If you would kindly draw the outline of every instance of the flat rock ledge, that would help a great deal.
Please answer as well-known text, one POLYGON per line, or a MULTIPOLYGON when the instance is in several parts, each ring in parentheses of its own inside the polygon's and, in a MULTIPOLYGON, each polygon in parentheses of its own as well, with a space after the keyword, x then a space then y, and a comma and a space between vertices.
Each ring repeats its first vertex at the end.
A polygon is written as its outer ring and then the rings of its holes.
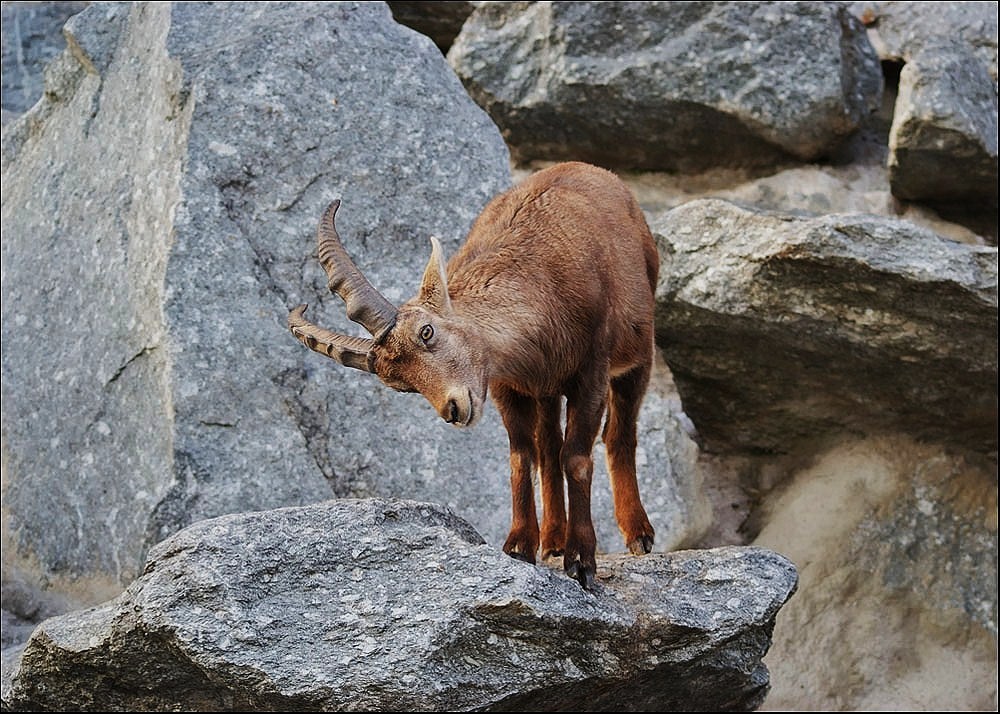
POLYGON ((764 702, 770 677, 761 659, 768 650, 777 612, 797 587, 794 564, 772 551, 747 546, 599 559, 597 587, 589 593, 556 568, 515 561, 485 542, 470 525, 440 505, 364 498, 227 516, 198 522, 152 548, 142 575, 113 601, 42 622, 20 652, 6 652, 2 688, 3 710, 213 710, 217 711, 304 710, 752 710, 764 702))

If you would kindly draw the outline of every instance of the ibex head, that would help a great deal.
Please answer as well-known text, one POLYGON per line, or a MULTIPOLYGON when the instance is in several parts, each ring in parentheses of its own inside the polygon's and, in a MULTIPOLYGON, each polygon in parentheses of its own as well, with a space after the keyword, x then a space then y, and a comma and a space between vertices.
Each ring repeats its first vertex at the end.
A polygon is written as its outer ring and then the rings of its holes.
POLYGON ((432 250, 417 296, 397 309, 371 285, 346 253, 335 227, 335 216, 341 202, 333 201, 324 213, 317 232, 319 258, 328 276, 329 289, 345 300, 348 318, 364 327, 373 337, 363 338, 335 333, 308 322, 304 316, 307 305, 300 305, 291 311, 287 320, 291 332, 306 346, 331 358, 343 365, 376 374, 388 387, 403 392, 421 392, 445 421, 460 427, 473 425, 483 413, 487 388, 487 376, 482 353, 468 324, 454 311, 449 297, 445 264, 440 244, 436 238, 431 238, 432 250))

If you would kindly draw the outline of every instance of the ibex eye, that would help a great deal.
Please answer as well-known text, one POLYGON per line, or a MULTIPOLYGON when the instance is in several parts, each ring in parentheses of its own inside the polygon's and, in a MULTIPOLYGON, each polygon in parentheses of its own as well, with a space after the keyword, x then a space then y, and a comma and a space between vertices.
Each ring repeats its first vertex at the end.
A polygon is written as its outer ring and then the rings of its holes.
POLYGON ((434 330, 431 325, 427 324, 422 327, 420 331, 419 335, 422 341, 426 343, 432 339, 434 335, 434 330))

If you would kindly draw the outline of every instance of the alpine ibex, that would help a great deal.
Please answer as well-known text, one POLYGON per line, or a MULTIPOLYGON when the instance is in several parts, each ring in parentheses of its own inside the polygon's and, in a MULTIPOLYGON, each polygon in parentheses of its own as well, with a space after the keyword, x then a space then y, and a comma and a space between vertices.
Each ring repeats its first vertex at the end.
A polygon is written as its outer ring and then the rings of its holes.
POLYGON ((595 534, 591 518, 592 449, 606 411, 604 434, 618 525, 632 554, 649 553, 655 536, 638 493, 635 466, 638 410, 649 380, 653 350, 654 293, 659 265, 657 250, 643 215, 630 191, 612 172, 573 161, 544 169, 491 201, 473 225, 464 245, 446 266, 438 240, 431 237, 432 249, 417 296, 396 309, 371 285, 347 255, 333 224, 339 201, 331 203, 318 228, 318 256, 329 278, 329 288, 345 300, 348 317, 370 332, 372 339, 336 334, 304 319, 305 304, 293 309, 288 318, 290 330, 302 343, 346 366, 374 373, 388 386, 402 392, 421 392, 445 421, 460 427, 472 426, 482 414, 489 390, 509 434, 513 513, 511 530, 503 548, 508 555, 533 563, 540 544, 543 557, 562 554, 565 571, 589 589, 595 580, 595 534), (539 530, 533 491, 533 472, 539 469, 544 517, 539 530), (561 428, 562 397, 566 398, 565 437, 561 428))

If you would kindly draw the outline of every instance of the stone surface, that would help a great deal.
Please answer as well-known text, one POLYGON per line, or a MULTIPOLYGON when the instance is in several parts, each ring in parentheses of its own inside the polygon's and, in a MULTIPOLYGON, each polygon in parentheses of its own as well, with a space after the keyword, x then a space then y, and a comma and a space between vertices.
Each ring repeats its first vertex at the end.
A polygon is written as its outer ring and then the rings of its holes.
POLYGON ((66 45, 61 29, 68 18, 84 9, 90 3, 84 2, 4 2, 0 11, 2 15, 2 30, 0 34, 0 44, 2 48, 2 66, 0 102, 4 125, 32 107, 41 97, 44 88, 43 71, 46 64, 63 51, 66 45))
POLYGON ((851 10, 867 27, 872 44, 882 60, 910 63, 915 54, 930 45, 938 44, 944 36, 973 49, 982 64, 986 65, 993 80, 997 81, 998 49, 998 25, 997 2, 961 2, 929 3, 917 1, 882 1, 878 2, 854 2, 850 4, 851 10))
MULTIPOLYGON (((887 148, 885 144, 877 145, 869 137, 862 156, 847 164, 811 164, 787 168, 763 177, 754 177, 743 170, 717 169, 693 176, 658 172, 619 172, 620 177, 627 183, 647 215, 651 217, 689 201, 704 198, 719 198, 736 203, 774 211, 797 213, 868 213, 904 220, 956 241, 983 245, 991 240, 966 227, 944 219, 931 208, 912 202, 904 203, 894 199, 890 191, 886 166, 887 148)), ((550 162, 533 162, 530 168, 516 168, 513 173, 518 180, 550 162)))
POLYGON ((36 585, 24 577, 23 573, 5 566, 2 573, 2 630, 0 630, 0 641, 4 650, 25 642, 38 622, 77 608, 78 604, 64 594, 54 591, 39 593, 36 585))
POLYGON ((484 542, 468 524, 439 506, 405 501, 341 500, 311 506, 221 517, 193 525, 152 549, 145 571, 119 598, 91 609, 45 621, 30 639, 4 688, 6 707, 92 710, 468 710, 472 709, 531 710, 681 709, 742 710, 758 706, 768 690, 767 670, 759 662, 767 648, 776 614, 795 589, 797 571, 789 561, 763 548, 733 548, 601 559, 593 593, 553 569, 512 560, 484 542))
POLYGON ((753 544, 782 550, 799 568, 800 588, 781 613, 767 661, 774 686, 763 709, 830 711, 989 711, 997 709, 997 484, 995 463, 965 458, 898 434, 849 440, 814 452, 811 458, 792 469, 793 475, 769 496, 758 521, 765 524, 753 544), (803 647, 803 635, 812 644, 803 647))
POLYGON ((987 452, 996 450, 997 320, 997 249, 956 243, 902 221, 864 215, 796 216, 754 210, 719 200, 692 201, 653 220, 651 227, 658 240, 663 263, 657 294, 657 341, 677 383, 684 408, 709 451, 736 453, 786 453, 803 441, 841 431, 871 433, 887 429, 987 452))
POLYGON ((346 321, 315 257, 315 228, 322 210, 333 197, 343 198, 342 227, 349 248, 392 299, 403 299, 417 285, 433 233, 453 250, 484 203, 509 183, 508 153, 490 119, 470 100, 431 41, 397 25, 384 4, 99 4, 76 16, 67 31, 71 46, 48 70, 48 97, 3 133, 3 353, 4 559, 29 569, 39 585, 78 589, 90 603, 109 598, 135 576, 148 546, 198 518, 378 491, 407 495, 410 490, 378 480, 388 472, 419 492, 419 480, 437 479, 428 496, 493 513, 506 501, 506 446, 498 418, 485 423, 479 451, 445 428, 418 396, 407 400, 302 348, 284 325, 288 309, 301 301, 332 325, 346 321), (486 496, 461 478, 478 471, 498 483, 486 496))
POLYGON ((858 2, 851 5, 852 10, 867 26, 871 41, 882 61, 902 66, 890 138, 888 163, 893 194, 901 200, 925 202, 943 215, 997 241, 997 67, 998 27, 996 2, 921 3, 917 2, 858 2))
POLYGON ((925 201, 935 204, 969 204, 995 216, 997 208, 998 155, 997 136, 997 89, 984 64, 978 62, 972 50, 950 42, 947 46, 924 49, 902 68, 895 113, 889 138, 889 177, 893 195, 903 199, 925 201))
POLYGON ((793 157, 810 160, 830 153, 878 107, 882 85, 879 63, 859 21, 837 3, 704 3, 500 2, 482 4, 468 19, 449 53, 449 60, 473 96, 501 128, 516 160, 577 158, 612 167, 694 171, 716 166, 770 166, 793 157))

